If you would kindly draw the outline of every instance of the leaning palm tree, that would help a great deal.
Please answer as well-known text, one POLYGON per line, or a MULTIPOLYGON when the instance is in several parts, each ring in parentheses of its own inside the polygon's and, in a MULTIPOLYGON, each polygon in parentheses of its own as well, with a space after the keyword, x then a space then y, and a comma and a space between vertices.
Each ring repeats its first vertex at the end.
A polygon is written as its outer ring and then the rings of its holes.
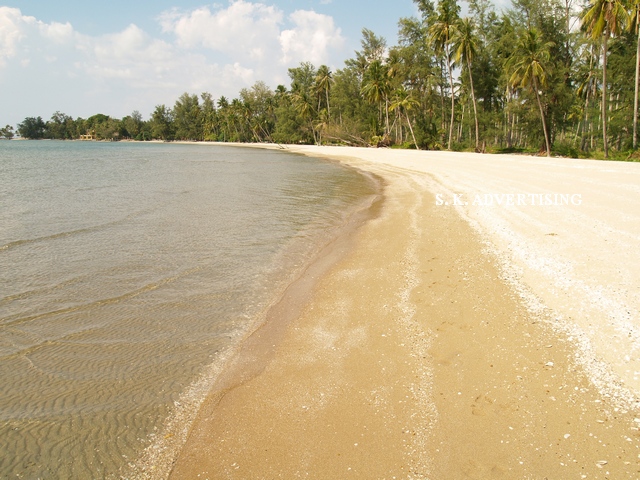
POLYGON ((455 32, 452 41, 455 53, 455 58, 458 63, 462 59, 466 64, 469 75, 471 96, 473 105, 475 126, 475 150, 479 152, 479 131, 477 110, 472 71, 472 62, 477 52, 479 40, 475 32, 475 25, 472 19, 467 17, 459 21, 455 32))
POLYGON ((538 103, 544 134, 547 156, 550 157, 550 142, 546 124, 545 115, 540 96, 540 90, 546 83, 546 74, 547 64, 550 59, 550 49, 554 46, 554 42, 545 42, 540 33, 535 28, 524 32, 519 38, 515 49, 508 61, 508 66, 512 72, 509 82, 513 87, 526 88, 534 92, 538 103))
POLYGON ((609 37, 619 35, 622 31, 626 21, 628 20, 628 14, 623 4, 620 0, 592 0, 583 15, 582 20, 582 25, 586 28, 587 32, 594 40, 602 37, 603 41, 603 71, 602 100, 601 104, 602 110, 602 117, 604 152, 605 158, 608 158, 607 125, 607 63, 608 43, 609 37))
POLYGON ((398 110, 400 116, 405 115, 416 149, 420 149, 417 142, 408 112, 420 104, 413 96, 412 93, 403 86, 395 91, 394 97, 389 108, 390 111, 398 110))
POLYGON ((449 128, 448 147, 450 151, 452 141, 455 110, 455 100, 453 70, 453 64, 451 60, 450 47, 451 40, 455 33, 458 19, 458 13, 460 9, 455 0, 440 0, 438 7, 438 15, 436 21, 428 30, 429 38, 437 53, 444 53, 448 69, 451 92, 451 116, 449 128))

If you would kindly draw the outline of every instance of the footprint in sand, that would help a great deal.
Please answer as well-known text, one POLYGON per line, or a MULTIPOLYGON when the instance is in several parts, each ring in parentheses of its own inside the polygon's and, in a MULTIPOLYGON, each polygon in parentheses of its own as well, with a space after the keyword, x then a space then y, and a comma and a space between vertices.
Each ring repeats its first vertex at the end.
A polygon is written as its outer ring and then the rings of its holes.
POLYGON ((506 473, 508 469, 496 464, 493 465, 489 464, 485 465, 473 460, 469 460, 466 464, 461 466, 462 471, 466 478, 475 479, 498 478, 503 477, 506 473))
POLYGON ((488 409, 492 408, 494 404, 494 400, 484 395, 479 395, 475 400, 472 406, 472 415, 479 416, 486 416, 488 409))
POLYGON ((499 415, 503 415, 507 412, 514 412, 518 410, 518 406, 516 402, 498 403, 493 399, 481 393, 475 400, 471 407, 472 415, 479 416, 484 416, 491 412, 499 415))

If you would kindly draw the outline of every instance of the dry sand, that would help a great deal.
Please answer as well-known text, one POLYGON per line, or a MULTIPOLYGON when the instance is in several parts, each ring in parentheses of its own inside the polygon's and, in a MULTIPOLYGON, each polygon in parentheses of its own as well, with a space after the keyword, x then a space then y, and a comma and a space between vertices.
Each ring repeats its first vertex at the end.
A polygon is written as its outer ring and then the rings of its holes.
POLYGON ((467 478, 640 478, 640 416, 637 399, 640 388, 640 208, 640 164, 558 159, 328 147, 288 147, 291 151, 334 158, 380 176, 387 182, 380 213, 350 236, 355 248, 333 247, 341 253, 326 272, 307 271, 308 298, 293 292, 278 305, 275 317, 252 336, 230 370, 206 400, 171 473, 172 479, 219 478, 257 479, 268 478, 450 479, 467 478), (476 194, 506 201, 504 194, 548 194, 580 195, 569 205, 528 205, 473 205, 476 194), (277 321, 289 312, 290 322, 277 321))

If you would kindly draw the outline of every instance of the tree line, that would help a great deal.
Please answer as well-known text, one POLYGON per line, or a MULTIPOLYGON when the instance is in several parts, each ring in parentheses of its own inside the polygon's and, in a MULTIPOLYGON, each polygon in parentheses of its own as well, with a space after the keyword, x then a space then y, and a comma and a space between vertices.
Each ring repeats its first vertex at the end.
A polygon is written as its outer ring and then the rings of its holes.
MULTIPOLYGON (((640 70, 640 3, 636 0, 592 0, 584 5, 575 3, 580 0, 512 0, 513 8, 497 13, 489 0, 469 0, 469 17, 461 18, 458 0, 415 0, 421 16, 399 19, 399 44, 389 47, 384 39, 366 28, 362 32, 361 49, 334 73, 327 66, 304 63, 289 69, 290 86, 280 85, 273 91, 263 81, 240 91, 236 99, 184 93, 172 106, 158 105, 146 121, 137 110, 121 120, 99 114, 87 119, 74 119, 57 111, 48 122, 31 116, 18 125, 17 132, 24 138, 74 139, 86 134, 96 139, 174 140, 369 145, 425 149, 555 153, 568 156, 625 157, 638 148, 638 77, 640 70)), ((0 135, 13 136, 13 130, 7 125, 0 135)))

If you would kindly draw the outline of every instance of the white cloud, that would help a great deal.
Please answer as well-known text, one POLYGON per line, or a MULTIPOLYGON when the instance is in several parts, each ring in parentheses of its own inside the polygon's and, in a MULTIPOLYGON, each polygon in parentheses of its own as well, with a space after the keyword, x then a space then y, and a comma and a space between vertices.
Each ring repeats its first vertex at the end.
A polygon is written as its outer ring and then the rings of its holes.
POLYGON ((19 9, 7 7, 0 7, 0 67, 6 67, 10 59, 17 58, 22 66, 29 66, 36 56, 48 63, 54 63, 57 59, 59 48, 64 45, 72 45, 77 37, 71 24, 54 22, 47 24, 31 16, 24 16, 19 9))
POLYGON ((87 53, 80 67, 96 81, 105 84, 111 79, 127 80, 128 87, 143 90, 158 90, 165 89, 180 93, 184 91, 199 92, 210 90, 223 89, 227 92, 237 88, 238 84, 246 84, 254 81, 252 68, 243 67, 239 62, 221 66, 218 62, 213 62, 200 52, 181 49, 166 41, 153 38, 133 24, 121 32, 94 38, 85 38, 82 49, 87 53))
POLYGON ((282 22, 283 13, 274 7, 258 3, 251 3, 243 0, 239 0, 231 3, 229 7, 212 12, 208 7, 199 8, 190 12, 182 13, 176 10, 169 11, 160 16, 160 22, 164 31, 175 35, 179 46, 187 49, 201 46, 211 50, 224 53, 237 59, 265 60, 272 48, 277 45, 277 40, 280 30, 279 26, 282 22))
POLYGON ((295 26, 291 29, 282 32, 279 39, 282 49, 282 63, 288 63, 304 61, 309 61, 316 64, 327 63, 329 59, 330 50, 339 50, 344 45, 344 39, 341 34, 341 30, 335 26, 333 19, 334 18, 311 11, 298 10, 290 15, 290 20, 295 26))
POLYGON ((287 17, 290 27, 286 29, 283 12, 277 8, 260 3, 252 3, 245 0, 235 0, 226 8, 219 8, 214 12, 208 7, 199 8, 190 12, 181 12, 175 9, 165 13, 159 18, 164 32, 174 34, 178 45, 186 49, 200 46, 210 50, 226 54, 236 59, 272 65, 277 63, 287 65, 296 64, 303 60, 318 63, 327 62, 332 51, 340 50, 345 43, 340 29, 336 27, 332 17, 305 10, 298 10, 287 17))
POLYGON ((225 65, 196 51, 186 50, 169 41, 152 37, 133 23, 120 32, 97 36, 86 35, 76 32, 70 23, 44 23, 32 17, 23 16, 18 9, 0 7, 0 84, 7 88, 0 89, 0 104, 4 105, 3 116, 16 115, 10 121, 16 122, 35 111, 46 117, 48 111, 62 110, 74 116, 84 116, 99 111, 116 116, 121 116, 136 108, 143 111, 152 109, 155 104, 164 103, 171 105, 184 90, 195 93, 209 91, 216 95, 236 95, 240 87, 255 82, 255 71, 249 66, 236 61, 225 65), (15 96, 15 92, 22 88, 28 89, 29 94, 15 96), (45 90, 37 83, 47 78, 45 90), (17 113, 15 109, 24 109, 27 113, 17 113))
POLYGON ((237 62, 232 65, 226 65, 224 69, 224 77, 230 81, 231 79, 238 78, 242 79, 244 84, 247 85, 255 80, 254 75, 254 71, 251 69, 243 67, 237 62))
POLYGON ((121 32, 97 37, 83 37, 77 45, 78 50, 84 53, 81 67, 97 78, 107 78, 114 77, 140 80, 145 79, 149 80, 174 68, 177 55, 174 47, 166 42, 151 37, 133 23, 121 32))
POLYGON ((7 60, 16 56, 19 45, 22 40, 26 35, 27 28, 37 23, 35 17, 22 16, 21 11, 15 8, 0 6, 0 67, 4 66, 7 60))
POLYGON ((73 40, 75 33, 72 26, 68 22, 64 24, 56 22, 50 24, 46 24, 39 22, 39 27, 41 34, 44 38, 59 44, 67 43, 73 40))

